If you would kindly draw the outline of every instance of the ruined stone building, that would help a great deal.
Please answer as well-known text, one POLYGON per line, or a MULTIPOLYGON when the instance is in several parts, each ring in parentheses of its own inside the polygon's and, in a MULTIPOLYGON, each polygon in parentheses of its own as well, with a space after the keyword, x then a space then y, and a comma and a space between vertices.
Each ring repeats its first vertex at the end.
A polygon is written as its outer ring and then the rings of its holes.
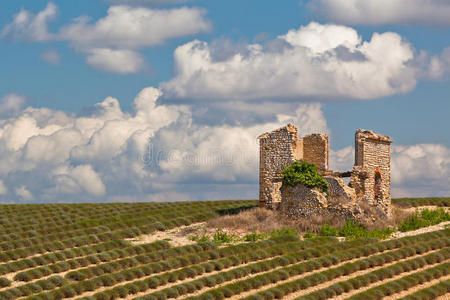
POLYGON ((297 127, 289 123, 284 127, 263 134, 258 137, 260 144, 260 188, 259 195, 260 207, 267 207, 272 209, 279 208, 285 210, 292 215, 307 215, 315 213, 321 213, 325 210, 351 216, 357 215, 360 208, 357 204, 362 202, 377 208, 386 215, 390 216, 390 149, 391 139, 387 136, 383 136, 368 130, 358 129, 355 134, 355 163, 352 171, 344 172, 333 172, 329 167, 329 137, 324 134, 312 134, 299 138, 297 127), (282 187, 282 170, 293 162, 302 159, 315 165, 328 183, 329 187, 329 192, 328 196, 314 189, 310 189, 302 185, 294 187, 282 187), (341 177, 350 177, 349 185, 345 184, 341 177))

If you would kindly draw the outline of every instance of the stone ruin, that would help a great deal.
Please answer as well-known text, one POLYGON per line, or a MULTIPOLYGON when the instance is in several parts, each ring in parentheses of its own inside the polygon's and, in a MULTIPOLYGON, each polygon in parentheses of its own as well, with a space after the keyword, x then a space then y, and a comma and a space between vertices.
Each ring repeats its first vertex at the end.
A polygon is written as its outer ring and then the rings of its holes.
POLYGON ((363 219, 363 207, 368 207, 377 212, 378 216, 390 217, 391 213, 390 178, 390 145, 392 141, 389 137, 377 134, 370 130, 358 129, 355 134, 355 163, 352 171, 342 172, 335 172, 329 169, 329 137, 324 134, 313 134, 298 138, 298 131, 296 126, 289 124, 284 127, 263 134, 258 137, 260 145, 260 181, 259 202, 260 206, 279 210, 294 218, 315 215, 339 215, 346 218, 363 219), (301 159, 313 163, 329 185, 328 195, 314 188, 309 188, 300 184, 293 186, 283 186, 281 171, 293 162, 301 159), (343 181, 342 177, 351 177, 348 185, 343 181))

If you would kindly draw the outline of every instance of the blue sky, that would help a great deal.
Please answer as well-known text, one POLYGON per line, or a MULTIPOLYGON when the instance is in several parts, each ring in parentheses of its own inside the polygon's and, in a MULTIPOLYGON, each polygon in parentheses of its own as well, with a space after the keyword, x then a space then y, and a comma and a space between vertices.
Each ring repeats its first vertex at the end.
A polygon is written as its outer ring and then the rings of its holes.
POLYGON ((393 178, 394 196, 449 195, 450 171, 449 139, 450 85, 450 4, 443 0, 383 1, 343 0, 267 1, 163 1, 153 0, 69 1, 7 1, 0 3, 0 52, 2 70, 0 84, 0 177, 0 199, 5 202, 28 201, 111 201, 257 198, 257 147, 253 139, 263 130, 270 130, 288 120, 300 122, 300 134, 323 130, 330 134, 335 168, 351 168, 353 133, 359 127, 390 135, 395 140, 393 178), (185 164, 186 156, 204 157, 218 147, 223 151, 219 165, 185 164), (137 158, 147 155, 150 144, 167 153, 159 166, 148 166, 137 158), (223 159, 229 155, 246 159, 223 165, 223 159), (407 4, 410 10, 401 10, 407 4))

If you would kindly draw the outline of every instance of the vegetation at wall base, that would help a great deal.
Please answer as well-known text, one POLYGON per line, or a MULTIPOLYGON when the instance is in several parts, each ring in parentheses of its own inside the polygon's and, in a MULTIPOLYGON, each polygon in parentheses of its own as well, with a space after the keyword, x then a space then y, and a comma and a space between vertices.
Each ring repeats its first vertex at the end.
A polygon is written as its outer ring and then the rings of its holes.
POLYGON ((365 238, 371 238, 384 239, 389 237, 394 231, 393 229, 389 228, 371 230, 371 231, 367 230, 364 226, 350 219, 348 219, 345 225, 339 228, 333 227, 327 223, 323 224, 320 230, 319 234, 323 236, 337 236, 344 237, 352 239, 365 238))
POLYGON ((425 209, 421 211, 416 211, 415 214, 407 218, 402 222, 398 226, 399 231, 404 232, 414 230, 421 228, 438 224, 446 221, 450 221, 450 214, 446 212, 442 207, 438 209, 434 210, 425 209))

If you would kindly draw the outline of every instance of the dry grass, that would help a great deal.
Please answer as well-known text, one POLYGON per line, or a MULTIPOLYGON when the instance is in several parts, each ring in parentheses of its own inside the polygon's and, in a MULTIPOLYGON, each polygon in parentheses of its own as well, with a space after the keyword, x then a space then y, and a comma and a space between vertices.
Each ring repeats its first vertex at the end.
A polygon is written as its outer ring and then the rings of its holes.
MULTIPOLYGON (((242 234, 249 233, 256 231, 261 232, 269 232, 281 229, 285 227, 292 228, 296 228, 300 233, 311 232, 318 233, 323 224, 327 223, 334 227, 342 227, 347 221, 342 217, 317 215, 306 218, 301 218, 293 220, 279 212, 263 208, 254 208, 234 215, 227 215, 208 221, 206 225, 207 228, 220 228, 242 234)), ((371 217, 366 219, 361 222, 368 230, 381 229, 388 227, 394 227, 414 212, 410 210, 393 205, 392 208, 392 217, 388 219, 384 218, 384 213, 380 210, 369 205, 360 204, 364 214, 371 217)))
POLYGON ((376 207, 370 205, 364 202, 360 202, 359 205, 363 211, 365 217, 361 220, 361 224, 365 226, 369 230, 379 229, 383 229, 387 227, 395 228, 401 222, 413 213, 410 210, 394 205, 391 206, 391 217, 387 219, 383 211, 376 207))
POLYGON ((230 229, 230 230, 246 232, 251 232, 255 231, 266 232, 283 228, 286 225, 283 221, 281 217, 278 212, 270 210, 263 208, 252 208, 254 209, 247 210, 234 215, 225 215, 207 222, 207 227, 230 229))
POLYGON ((242 233, 250 233, 254 231, 263 232, 269 232, 287 227, 292 228, 296 228, 299 232, 303 233, 308 231, 313 232, 318 232, 324 223, 328 223, 333 226, 341 226, 346 223, 343 218, 315 216, 309 218, 290 220, 286 216, 279 212, 263 208, 254 208, 235 215, 227 215, 208 221, 206 226, 209 228, 221 228, 242 233))

